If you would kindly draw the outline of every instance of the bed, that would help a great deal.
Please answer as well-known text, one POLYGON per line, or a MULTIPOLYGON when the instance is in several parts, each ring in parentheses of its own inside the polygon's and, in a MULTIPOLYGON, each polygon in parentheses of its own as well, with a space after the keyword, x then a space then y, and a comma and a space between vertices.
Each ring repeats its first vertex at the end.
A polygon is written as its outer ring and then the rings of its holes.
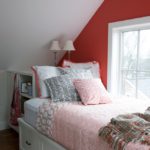
POLYGON ((111 118, 115 117, 121 114, 132 113, 138 112, 139 113, 143 113, 147 108, 150 104, 150 100, 140 100, 128 98, 120 97, 122 98, 112 98, 105 88, 101 80, 99 72, 99 66, 98 62, 93 61, 95 62, 81 63, 78 64, 70 62, 65 66, 71 65, 70 68, 64 68, 48 66, 36 66, 32 67, 35 74, 36 85, 38 88, 38 97, 47 97, 47 99, 39 98, 35 98, 25 102, 25 111, 24 117, 19 119, 20 149, 23 150, 111 150, 110 146, 99 136, 100 132, 98 132, 110 122, 111 118))
POLYGON ((58 111, 57 116, 57 125, 56 132, 55 136, 51 138, 48 134, 43 133, 37 130, 37 126, 36 122, 37 122, 39 108, 44 104, 48 104, 48 99, 42 99, 37 98, 29 100, 25 104, 25 113, 24 118, 19 118, 20 141, 20 149, 23 150, 81 150, 111 150, 108 144, 101 139, 98 135, 98 132, 100 128, 108 124, 108 123, 112 117, 115 117, 120 114, 129 113, 140 112, 144 112, 147 107, 150 106, 150 102, 145 100, 141 100, 121 98, 114 98, 112 103, 96 105, 88 105, 86 106, 79 103, 77 105, 76 103, 67 105, 60 111, 58 111), (61 134, 59 133, 62 129, 61 134), (61 117, 65 115, 65 117, 61 117))

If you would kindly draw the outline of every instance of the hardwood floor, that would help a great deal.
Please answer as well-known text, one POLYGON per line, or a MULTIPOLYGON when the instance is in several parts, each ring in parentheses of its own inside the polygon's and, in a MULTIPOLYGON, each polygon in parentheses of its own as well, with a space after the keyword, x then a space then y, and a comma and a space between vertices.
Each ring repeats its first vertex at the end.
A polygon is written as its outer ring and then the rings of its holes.
POLYGON ((0 150, 19 150, 19 139, 18 132, 17 134, 14 130, 10 129, 6 129, 8 130, 4 130, 0 131, 0 150))

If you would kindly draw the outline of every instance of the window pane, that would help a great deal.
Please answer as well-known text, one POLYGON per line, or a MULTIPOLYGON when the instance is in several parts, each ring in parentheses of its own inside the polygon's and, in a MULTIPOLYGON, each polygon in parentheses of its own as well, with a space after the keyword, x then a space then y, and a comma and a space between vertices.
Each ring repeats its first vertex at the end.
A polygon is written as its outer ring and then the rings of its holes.
POLYGON ((132 31, 128 32, 124 32, 122 38, 122 45, 121 62, 121 84, 120 82, 121 90, 121 94, 132 97, 135 97, 136 95, 136 72, 137 66, 136 68, 137 62, 137 58, 138 36, 138 32, 136 31, 132 31))
MULTIPOLYGON (((140 33, 140 38, 139 53, 139 61, 138 68, 139 70, 150 71, 150 29, 148 30, 141 30, 140 33)), ((148 75, 149 77, 149 74, 148 75)))
POLYGON ((123 34, 122 45, 123 43, 122 48, 122 68, 125 69, 130 70, 128 69, 136 70, 137 54, 137 48, 138 36, 138 32, 136 31, 132 31, 128 32, 124 32, 123 34))
POLYGON ((122 70, 122 75, 121 80, 122 84, 121 87, 121 94, 124 95, 128 96, 129 97, 135 97, 136 95, 136 71, 122 70))
POLYGON ((150 99, 150 29, 146 29, 148 30, 141 30, 140 33, 140 40, 139 51, 138 68, 138 87, 137 85, 138 91, 138 98, 143 97, 143 98, 145 97, 149 97, 150 99))
POLYGON ((143 99, 147 98, 150 98, 150 78, 146 78, 142 77, 144 78, 141 77, 139 78, 138 79, 138 85, 137 83, 138 87, 138 98, 145 98, 143 99))

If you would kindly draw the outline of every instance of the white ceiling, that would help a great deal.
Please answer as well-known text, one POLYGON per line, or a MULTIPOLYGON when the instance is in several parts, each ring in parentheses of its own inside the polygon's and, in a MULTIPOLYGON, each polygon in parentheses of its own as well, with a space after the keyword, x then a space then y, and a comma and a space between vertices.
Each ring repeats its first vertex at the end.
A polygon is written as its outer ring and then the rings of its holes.
MULTIPOLYGON (((79 34, 85 26, 89 20, 101 4, 102 4, 103 0, 0 0, 0 69, 6 69, 14 67, 21 67, 30 66, 36 64, 53 64, 53 57, 52 53, 48 52, 48 48, 51 40, 56 39, 60 40, 60 41, 63 46, 64 41, 68 39, 74 40, 79 34)), ((61 54, 59 57, 63 55, 61 54)))

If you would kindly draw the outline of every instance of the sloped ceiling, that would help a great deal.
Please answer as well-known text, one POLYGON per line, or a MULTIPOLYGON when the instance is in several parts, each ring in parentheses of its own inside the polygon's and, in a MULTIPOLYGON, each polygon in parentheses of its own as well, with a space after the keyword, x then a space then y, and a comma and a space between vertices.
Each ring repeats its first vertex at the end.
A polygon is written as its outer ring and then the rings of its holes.
MULTIPOLYGON (((53 53, 49 52, 48 49, 52 40, 56 39, 60 41, 63 46, 64 40, 70 39, 74 40, 79 34, 93 15, 100 5, 102 4, 103 0, 0 0, 0 70, 5 69, 16 67, 28 67, 35 64, 40 64, 38 65, 47 64, 53 64, 53 53)), ((64 54, 62 53, 59 58, 64 54)))

